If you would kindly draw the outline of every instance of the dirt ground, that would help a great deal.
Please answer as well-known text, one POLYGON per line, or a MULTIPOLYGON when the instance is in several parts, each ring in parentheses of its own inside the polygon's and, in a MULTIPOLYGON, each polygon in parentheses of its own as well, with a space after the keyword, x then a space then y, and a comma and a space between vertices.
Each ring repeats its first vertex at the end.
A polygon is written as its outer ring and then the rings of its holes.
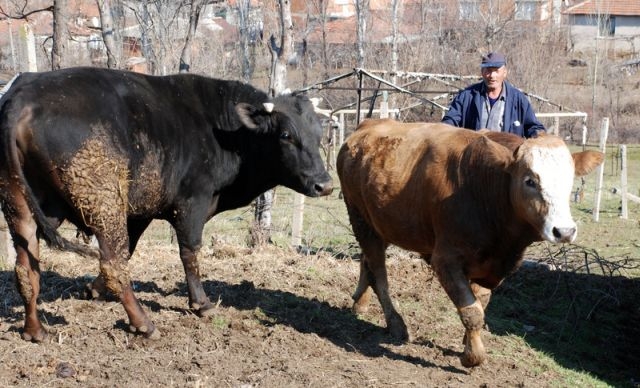
MULTIPOLYGON (((0 386, 134 387, 163 386, 194 387, 426 387, 466 386, 473 387, 528 387, 580 385, 580 381, 560 375, 557 368, 550 367, 554 358, 523 340, 523 336, 485 331, 484 338, 489 360, 480 367, 469 369, 462 367, 459 361, 463 329, 452 305, 428 267, 419 260, 408 255, 392 256, 388 263, 392 292, 413 336, 409 344, 393 343, 385 331, 383 317, 376 298, 365 316, 357 317, 350 312, 351 296, 357 282, 358 262, 352 259, 339 259, 326 253, 305 255, 271 246, 257 250, 230 245, 207 246, 203 250, 201 265, 205 290, 218 307, 212 316, 200 319, 189 311, 183 272, 176 246, 142 242, 129 265, 137 295, 163 335, 158 341, 146 340, 130 333, 123 308, 118 302, 95 302, 82 299, 83 286, 97 272, 97 262, 71 254, 44 250, 44 256, 40 313, 50 333, 45 343, 35 344, 20 339, 24 310, 15 289, 12 270, 1 271, 0 291, 3 297, 0 307, 0 386)), ((622 334, 620 341, 637 350, 638 330, 622 334)), ((639 375, 623 369, 621 378, 636 387, 639 375)), ((621 348, 624 363, 639 361, 637 354, 621 348)), ((524 278, 507 280, 506 290, 517 287, 524 278)), ((612 356, 603 350, 599 353, 604 358, 612 356)), ((540 281, 533 272, 531 282, 540 281)))

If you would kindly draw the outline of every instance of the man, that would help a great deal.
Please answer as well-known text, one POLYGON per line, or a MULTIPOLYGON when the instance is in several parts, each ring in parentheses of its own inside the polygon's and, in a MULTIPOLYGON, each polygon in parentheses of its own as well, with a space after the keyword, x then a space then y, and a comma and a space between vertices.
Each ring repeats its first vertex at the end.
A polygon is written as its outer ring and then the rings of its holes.
POLYGON ((544 132, 545 128, 536 118, 534 110, 526 96, 522 92, 506 81, 507 74, 506 59, 502 53, 492 52, 482 57, 481 68, 481 73, 483 81, 472 85, 461 91, 452 101, 448 111, 442 120, 443 123, 475 130, 486 128, 495 131, 509 132, 527 138, 536 136, 538 132, 544 132))

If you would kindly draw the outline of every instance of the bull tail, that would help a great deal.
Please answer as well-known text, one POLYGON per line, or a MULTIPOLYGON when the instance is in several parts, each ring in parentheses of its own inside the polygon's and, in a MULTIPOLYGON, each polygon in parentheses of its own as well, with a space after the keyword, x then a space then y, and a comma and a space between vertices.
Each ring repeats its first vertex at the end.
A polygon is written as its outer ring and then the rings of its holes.
POLYGON ((6 106, 9 100, 3 97, 0 101, 0 117, 4 116, 4 128, 0 128, 0 133, 3 137, 5 150, 4 157, 9 179, 16 179, 19 185, 37 226, 37 230, 38 236, 44 239, 48 246, 54 249, 73 252, 86 257, 99 257, 99 251, 87 245, 73 242, 63 237, 58 231, 56 227, 49 222, 25 176, 18 153, 17 136, 18 125, 13 125, 9 124, 8 120, 9 115, 6 106))
POLYGON ((29 186, 25 186, 25 193, 29 207, 32 210, 34 218, 38 227, 38 235, 43 238, 49 247, 54 249, 73 252, 86 257, 100 258, 99 251, 87 245, 74 242, 63 237, 58 231, 46 218, 43 212, 32 193, 29 186))
POLYGON ((99 251, 87 245, 74 242, 64 238, 52 224, 47 220, 32 191, 28 185, 21 171, 22 178, 20 178, 25 185, 25 195, 28 205, 32 212, 38 228, 38 233, 39 237, 43 238, 49 247, 54 249, 73 252, 85 257, 100 258, 99 251))

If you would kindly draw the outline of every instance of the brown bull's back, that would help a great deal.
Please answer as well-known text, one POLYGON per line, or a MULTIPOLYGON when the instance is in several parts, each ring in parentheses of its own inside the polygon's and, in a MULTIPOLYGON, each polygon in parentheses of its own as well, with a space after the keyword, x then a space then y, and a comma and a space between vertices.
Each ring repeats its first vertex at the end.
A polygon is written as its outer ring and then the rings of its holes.
POLYGON ((338 156, 337 166, 345 201, 356 208, 384 240, 403 248, 427 254, 434 248, 434 228, 441 228, 439 223, 449 221, 448 217, 442 217, 443 204, 465 178, 461 176, 460 162, 469 143, 477 142, 483 135, 473 131, 465 130, 438 123, 402 123, 392 120, 367 120, 347 139, 338 156))

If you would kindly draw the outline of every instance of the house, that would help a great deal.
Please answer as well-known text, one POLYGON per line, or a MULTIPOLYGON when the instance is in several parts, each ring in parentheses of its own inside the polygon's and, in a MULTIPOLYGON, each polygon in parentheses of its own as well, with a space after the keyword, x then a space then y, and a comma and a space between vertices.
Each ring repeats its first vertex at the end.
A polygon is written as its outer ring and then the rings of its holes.
POLYGON ((571 49, 577 52, 592 53, 597 49, 602 50, 612 57, 623 58, 635 58, 640 54, 640 0, 586 0, 567 8, 563 13, 565 22, 569 29, 571 42, 571 49))

